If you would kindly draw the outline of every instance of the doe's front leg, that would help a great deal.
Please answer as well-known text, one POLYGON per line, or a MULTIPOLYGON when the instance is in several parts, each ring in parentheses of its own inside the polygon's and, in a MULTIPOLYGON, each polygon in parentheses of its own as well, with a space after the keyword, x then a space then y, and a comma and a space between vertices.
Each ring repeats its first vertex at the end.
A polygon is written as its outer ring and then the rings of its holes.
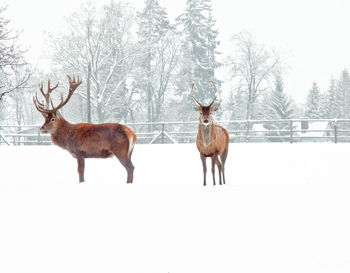
POLYGON ((201 152, 200 156, 202 161, 203 169, 203 173, 204 179, 203 186, 206 186, 206 177, 207 169, 206 162, 206 158, 201 152))

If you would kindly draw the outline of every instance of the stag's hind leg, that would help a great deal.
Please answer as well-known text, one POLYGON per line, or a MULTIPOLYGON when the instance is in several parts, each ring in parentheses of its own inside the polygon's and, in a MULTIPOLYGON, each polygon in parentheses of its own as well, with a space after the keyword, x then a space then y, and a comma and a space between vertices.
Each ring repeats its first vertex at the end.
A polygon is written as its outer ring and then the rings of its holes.
POLYGON ((123 165, 127 172, 127 183, 132 183, 133 181, 133 177, 134 167, 132 163, 130 158, 127 155, 127 153, 121 153, 117 151, 115 152, 113 152, 122 165, 123 165))
POLYGON ((130 159, 126 156, 123 157, 119 157, 117 156, 118 159, 125 168, 127 172, 127 183, 132 183, 133 181, 133 177, 134 167, 130 159))
POLYGON ((132 183, 133 181, 133 177, 134 167, 128 155, 128 150, 125 145, 123 146, 122 145, 115 147, 112 151, 113 153, 124 167, 126 169, 127 173, 127 183, 132 183))

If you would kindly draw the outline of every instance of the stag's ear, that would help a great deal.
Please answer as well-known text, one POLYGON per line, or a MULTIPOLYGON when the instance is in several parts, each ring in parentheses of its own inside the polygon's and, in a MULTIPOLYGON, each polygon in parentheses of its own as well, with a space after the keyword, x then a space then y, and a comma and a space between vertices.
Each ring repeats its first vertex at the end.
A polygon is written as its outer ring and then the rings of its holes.
POLYGON ((213 112, 217 111, 220 105, 221 104, 214 104, 211 109, 212 109, 212 113, 213 112))
POLYGON ((40 112, 45 119, 46 117, 47 119, 48 115, 47 113, 40 112))
POLYGON ((193 107, 195 111, 199 111, 200 109, 201 108, 197 105, 193 105, 193 107))

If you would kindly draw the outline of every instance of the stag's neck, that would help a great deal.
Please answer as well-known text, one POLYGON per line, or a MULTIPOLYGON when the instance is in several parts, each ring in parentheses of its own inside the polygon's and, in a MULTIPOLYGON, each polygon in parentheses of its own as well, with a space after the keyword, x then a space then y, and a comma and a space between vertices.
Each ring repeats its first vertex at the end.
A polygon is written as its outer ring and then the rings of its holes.
POLYGON ((57 145, 63 148, 67 149, 69 137, 71 136, 72 126, 72 124, 71 124, 64 119, 63 117, 60 117, 58 122, 56 130, 51 135, 52 142, 57 145))
POLYGON ((202 144, 202 145, 207 147, 211 145, 213 140, 214 126, 213 122, 211 125, 207 126, 201 125, 200 123, 198 130, 199 139, 202 144))

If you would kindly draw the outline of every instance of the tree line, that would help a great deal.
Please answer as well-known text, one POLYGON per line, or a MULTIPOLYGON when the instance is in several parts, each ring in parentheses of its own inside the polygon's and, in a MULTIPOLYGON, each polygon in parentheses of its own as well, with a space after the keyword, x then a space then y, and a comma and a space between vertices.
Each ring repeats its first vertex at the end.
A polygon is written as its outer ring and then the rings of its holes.
MULTIPOLYGON (((175 18, 169 18, 167 10, 159 4, 159 0, 145 0, 143 8, 138 12, 129 2, 112 1, 101 9, 90 2, 83 3, 79 9, 66 17, 64 25, 60 31, 47 34, 47 56, 50 60, 49 72, 43 72, 25 60, 26 49, 21 46, 19 40, 20 33, 10 26, 10 20, 6 19, 6 7, 0 8, 0 124, 32 124, 41 122, 40 116, 33 107, 32 98, 42 80, 50 78, 51 82, 61 81, 60 90, 65 93, 64 74, 77 74, 85 80, 68 106, 63 110, 72 122, 143 122, 196 120, 197 116, 192 109, 192 99, 189 90, 194 81, 196 97, 204 104, 213 98, 215 91, 208 80, 213 80, 220 90, 222 82, 217 75, 224 75, 230 86, 229 95, 222 99, 217 119, 280 119, 303 118, 350 118, 350 76, 348 70, 342 71, 338 79, 331 77, 328 89, 322 92, 316 82, 312 83, 304 105, 298 105, 284 90, 284 77, 288 69, 288 65, 279 52, 261 43, 250 32, 242 32, 232 35, 230 52, 219 53, 218 31, 212 9, 211 0, 187 0, 183 12, 175 18)), ((55 98, 60 99, 57 93, 55 98)))

